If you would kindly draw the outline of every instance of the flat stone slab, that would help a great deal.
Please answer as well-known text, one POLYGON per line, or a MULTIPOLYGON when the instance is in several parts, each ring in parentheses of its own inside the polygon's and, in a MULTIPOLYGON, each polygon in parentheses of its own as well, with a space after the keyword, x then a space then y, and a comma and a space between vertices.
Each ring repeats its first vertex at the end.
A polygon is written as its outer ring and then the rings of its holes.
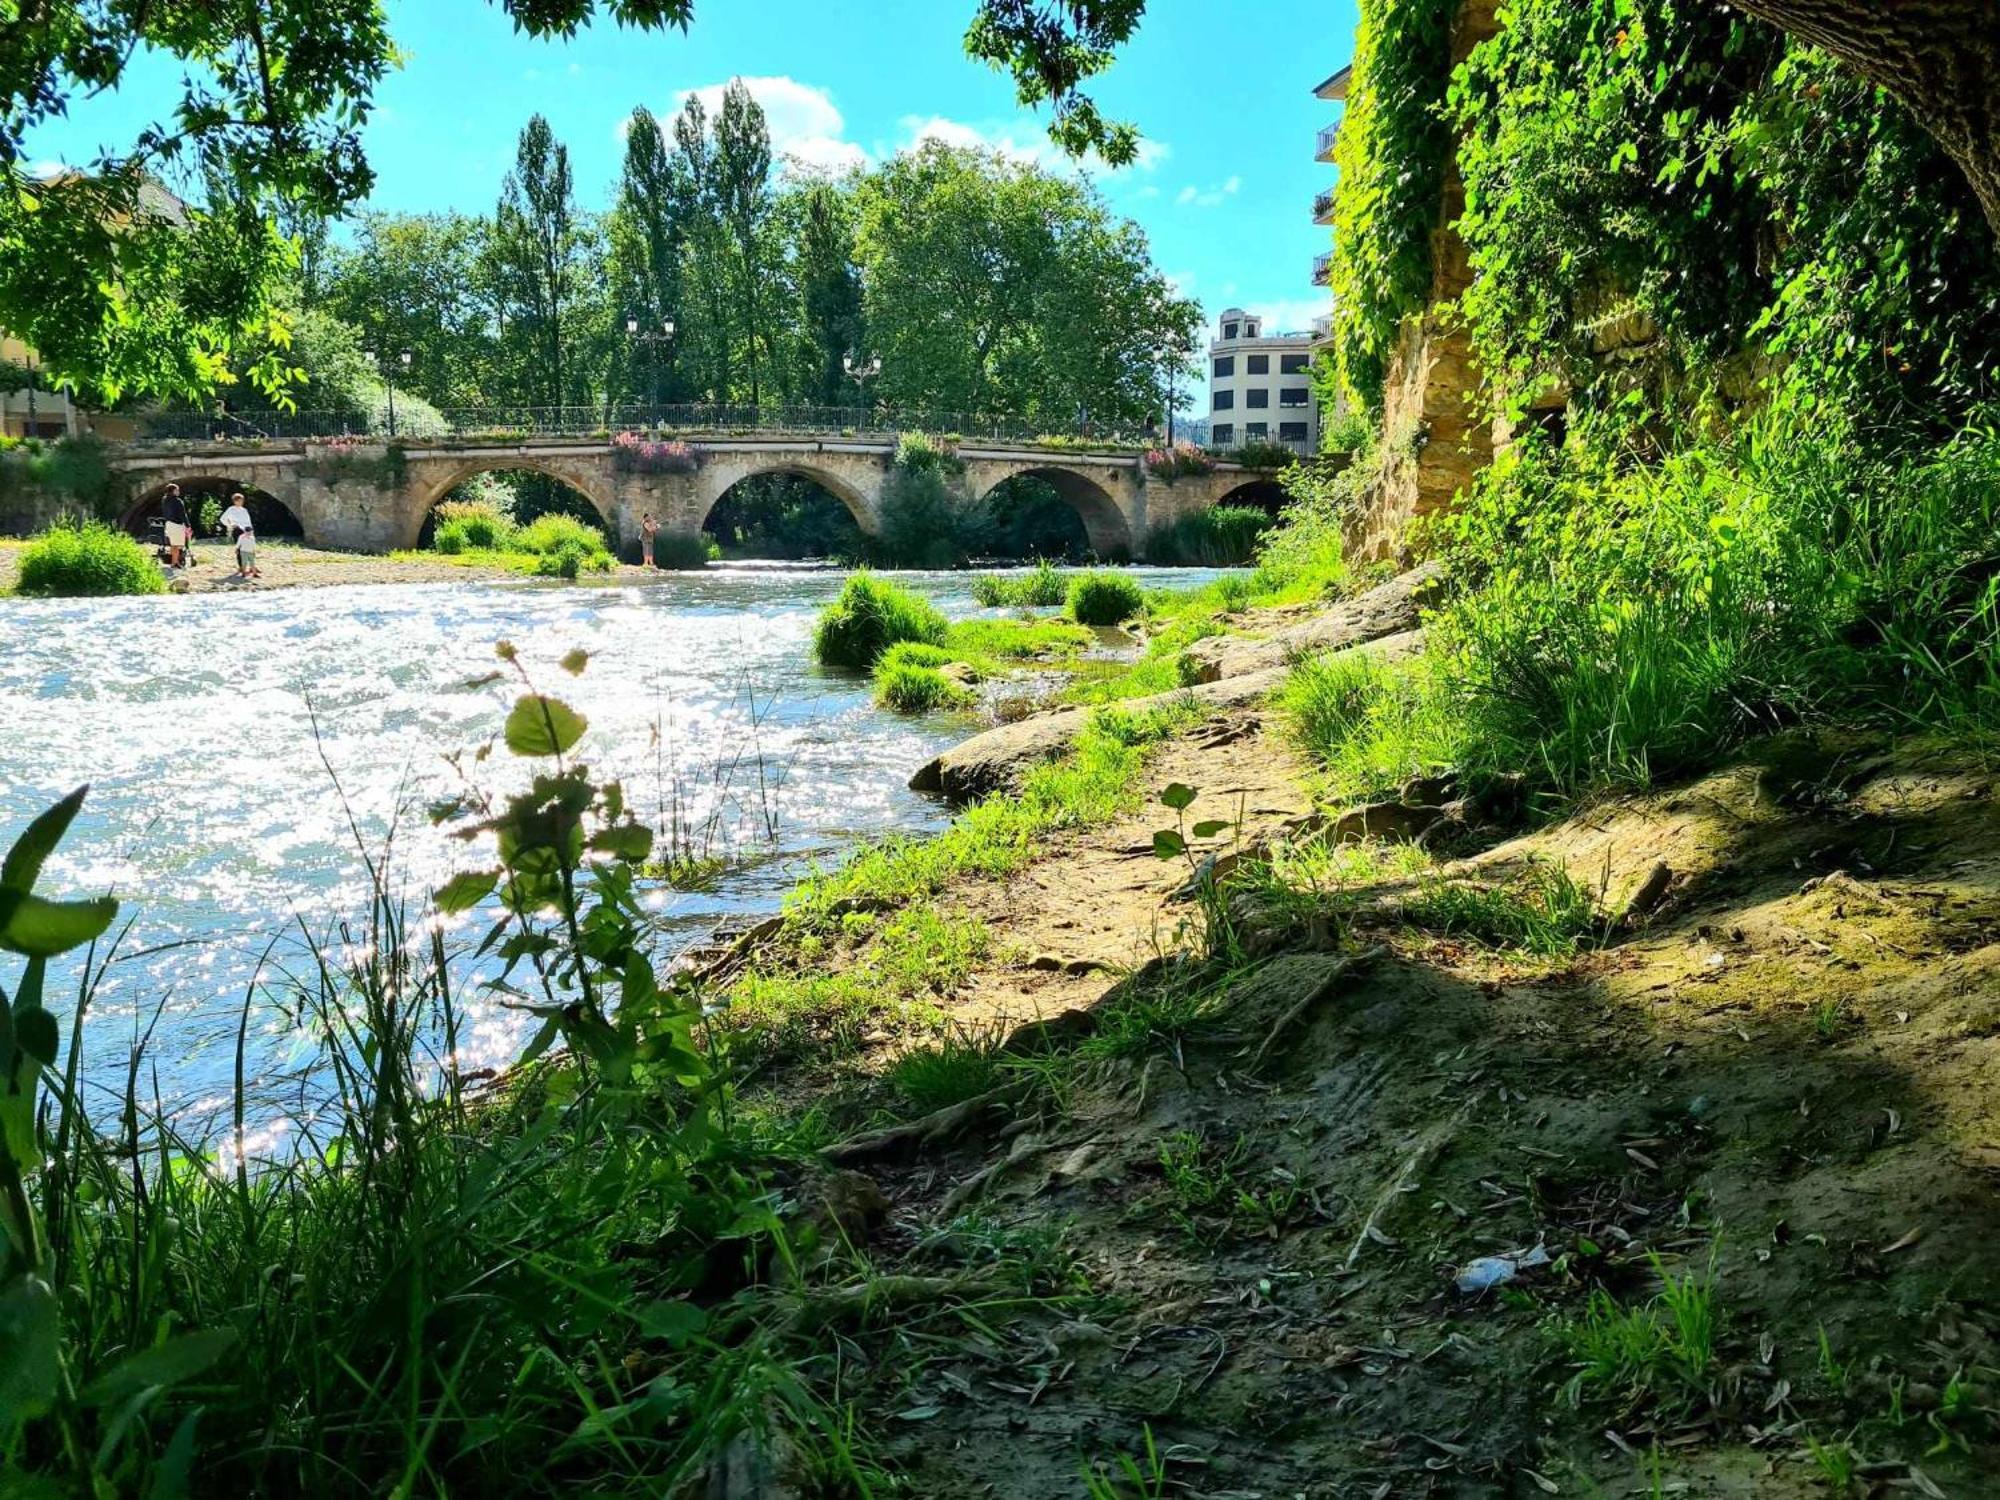
POLYGON ((1414 629, 1440 577, 1436 564, 1425 564, 1265 637, 1213 636, 1193 643, 1182 657, 1194 682, 1209 683, 1289 664, 1300 659, 1414 629))

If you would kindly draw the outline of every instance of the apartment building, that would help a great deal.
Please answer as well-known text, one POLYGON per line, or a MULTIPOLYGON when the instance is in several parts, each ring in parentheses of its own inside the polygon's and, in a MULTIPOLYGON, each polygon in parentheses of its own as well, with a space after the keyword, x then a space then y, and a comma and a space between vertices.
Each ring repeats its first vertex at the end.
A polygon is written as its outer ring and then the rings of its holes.
POLYGON ((1310 374, 1315 341, 1310 333, 1266 333, 1260 318, 1236 307, 1222 313, 1215 337, 1209 344, 1210 444, 1220 450, 1261 441, 1282 442, 1304 458, 1318 453, 1320 420, 1310 374))
MULTIPOLYGON (((1344 104, 1347 98, 1352 65, 1342 68, 1314 89, 1314 96, 1329 102, 1344 104)), ((1341 123, 1337 121, 1320 129, 1316 137, 1315 161, 1332 164, 1341 123)), ((1334 191, 1331 185, 1316 194, 1313 206, 1313 223, 1323 226, 1332 226, 1334 191)), ((1330 282, 1331 251, 1324 251, 1315 256, 1312 267, 1312 285, 1325 288, 1330 282)))

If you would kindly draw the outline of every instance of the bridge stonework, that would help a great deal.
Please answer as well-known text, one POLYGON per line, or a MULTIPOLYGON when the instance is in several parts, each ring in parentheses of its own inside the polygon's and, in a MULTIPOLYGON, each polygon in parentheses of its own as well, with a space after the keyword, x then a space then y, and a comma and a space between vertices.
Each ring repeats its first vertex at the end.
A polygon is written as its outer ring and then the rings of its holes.
MULTIPOLYGON (((601 438, 541 438, 510 442, 411 440, 399 445, 332 445, 298 442, 125 445, 106 454, 127 488, 128 517, 140 514, 170 483, 261 492, 291 510, 311 546, 374 553, 416 546, 429 513, 456 485, 481 472, 526 470, 550 476, 588 499, 624 553, 636 552, 643 515, 654 515, 663 534, 698 535, 716 502, 743 479, 783 472, 812 480, 844 503, 865 533, 879 533, 883 497, 893 470, 897 439, 886 435, 733 437, 699 442, 700 466, 690 473, 649 473, 620 462, 618 450, 601 438)), ((1149 531, 1220 503, 1234 491, 1265 481, 1267 475, 1222 464, 1215 473, 1165 482, 1148 476, 1139 455, 1129 450, 967 443, 957 451, 962 470, 951 482, 965 500, 977 502, 1010 478, 1029 475, 1045 480, 1076 510, 1098 555, 1143 557, 1149 531)))

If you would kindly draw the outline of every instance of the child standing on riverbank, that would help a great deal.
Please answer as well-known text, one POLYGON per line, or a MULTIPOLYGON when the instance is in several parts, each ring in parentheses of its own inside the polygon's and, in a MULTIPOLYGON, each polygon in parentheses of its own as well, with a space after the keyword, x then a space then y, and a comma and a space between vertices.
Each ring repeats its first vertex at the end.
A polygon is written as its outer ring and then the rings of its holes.
POLYGON ((237 577, 242 580, 262 577, 261 571, 256 564, 256 544, 253 523, 242 494, 236 493, 230 496, 230 505, 220 517, 225 534, 234 538, 238 568, 237 577))

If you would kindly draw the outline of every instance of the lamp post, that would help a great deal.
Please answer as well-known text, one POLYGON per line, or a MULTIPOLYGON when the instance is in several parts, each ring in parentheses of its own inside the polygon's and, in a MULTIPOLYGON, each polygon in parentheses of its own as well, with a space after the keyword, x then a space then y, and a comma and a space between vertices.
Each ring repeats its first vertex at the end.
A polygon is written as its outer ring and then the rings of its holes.
POLYGON ((406 375, 412 363, 412 353, 407 350, 400 351, 395 364, 386 365, 373 349, 363 351, 363 357, 371 362, 384 380, 387 392, 387 408, 389 435, 393 439, 397 434, 397 428, 394 401, 394 370, 398 363, 406 375))
MULTIPOLYGON (((675 322, 672 318, 664 319, 658 331, 642 331, 637 317, 627 317, 625 324, 626 333, 633 342, 644 345, 669 344, 675 335, 675 322)), ((649 360, 651 379, 650 385, 654 418, 657 424, 660 409, 658 360, 649 360)))
POLYGON ((864 430, 869 408, 867 397, 867 382, 880 374, 882 370, 882 361, 879 355, 858 362, 852 353, 843 356, 843 369, 847 376, 856 382, 860 396, 862 416, 861 426, 864 430))

